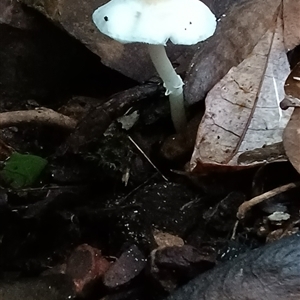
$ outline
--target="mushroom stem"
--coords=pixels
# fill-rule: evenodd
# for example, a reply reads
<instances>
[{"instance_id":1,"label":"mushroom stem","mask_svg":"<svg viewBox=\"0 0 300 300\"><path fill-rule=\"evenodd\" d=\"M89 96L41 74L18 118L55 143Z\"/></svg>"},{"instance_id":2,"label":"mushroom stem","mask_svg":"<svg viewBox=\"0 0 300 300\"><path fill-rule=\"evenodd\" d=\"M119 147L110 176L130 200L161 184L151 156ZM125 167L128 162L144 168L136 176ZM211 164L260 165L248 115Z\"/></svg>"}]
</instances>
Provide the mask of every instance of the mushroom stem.
<instances>
[{"instance_id":1,"label":"mushroom stem","mask_svg":"<svg viewBox=\"0 0 300 300\"><path fill-rule=\"evenodd\" d=\"M171 111L171 115L174 126L177 132L182 131L186 126L186 120L184 104L183 89L184 84L181 78L175 71L170 61L167 56L164 45L157 45L149 44L148 49L153 63L159 75L162 79L164 83L166 90L166 95L169 95L170 107Z\"/></svg>"}]
</instances>

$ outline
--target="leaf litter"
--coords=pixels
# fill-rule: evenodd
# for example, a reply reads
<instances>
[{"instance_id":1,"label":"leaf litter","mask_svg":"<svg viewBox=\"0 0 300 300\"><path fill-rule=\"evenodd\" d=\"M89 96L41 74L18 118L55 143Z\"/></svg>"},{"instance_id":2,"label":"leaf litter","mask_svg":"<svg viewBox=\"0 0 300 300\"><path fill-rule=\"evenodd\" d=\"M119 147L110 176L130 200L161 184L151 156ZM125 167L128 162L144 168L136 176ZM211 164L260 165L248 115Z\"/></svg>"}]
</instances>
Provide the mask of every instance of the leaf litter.
<instances>
[{"instance_id":1,"label":"leaf litter","mask_svg":"<svg viewBox=\"0 0 300 300\"><path fill-rule=\"evenodd\" d=\"M284 0L283 3L283 9L284 31L284 41L286 49L286 50L290 50L294 48L298 45L300 44L300 17L299 19L300 13L300 5L299 0Z\"/></svg>"},{"instance_id":2,"label":"leaf litter","mask_svg":"<svg viewBox=\"0 0 300 300\"><path fill-rule=\"evenodd\" d=\"M292 71L288 77L285 84L285 92L286 96L282 103L290 103L290 106L296 106L290 120L287 125L284 131L283 138L283 143L286 154L291 163L298 173L300 173L300 61Z\"/></svg>"},{"instance_id":3,"label":"leaf litter","mask_svg":"<svg viewBox=\"0 0 300 300\"><path fill-rule=\"evenodd\" d=\"M290 71L284 43L283 23L281 10L274 24L265 34L248 57L236 67L231 68L229 72L213 88L206 97L206 112L199 126L194 151L190 163L190 171L200 171L223 166L238 168L244 168L254 164L238 165L238 156L244 152L282 141L282 134L293 110L280 111L279 103L284 97L284 82Z\"/></svg>"},{"instance_id":4,"label":"leaf litter","mask_svg":"<svg viewBox=\"0 0 300 300\"><path fill-rule=\"evenodd\" d=\"M282 0L246 0L241 1L239 0L227 11L225 16L220 19L215 33L209 40L201 45L191 61L189 69L185 77L185 102L190 105L198 102L204 99L207 94L226 74L233 66L236 66L249 56L257 43L274 22Z\"/></svg>"}]
</instances>

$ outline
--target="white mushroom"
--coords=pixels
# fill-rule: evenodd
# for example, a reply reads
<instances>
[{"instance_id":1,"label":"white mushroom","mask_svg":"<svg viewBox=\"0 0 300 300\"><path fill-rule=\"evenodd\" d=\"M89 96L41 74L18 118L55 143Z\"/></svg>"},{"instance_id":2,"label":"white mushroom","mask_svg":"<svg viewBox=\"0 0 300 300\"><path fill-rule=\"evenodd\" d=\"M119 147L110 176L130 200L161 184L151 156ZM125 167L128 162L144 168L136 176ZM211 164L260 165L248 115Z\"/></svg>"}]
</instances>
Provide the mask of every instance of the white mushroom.
<instances>
[{"instance_id":1,"label":"white mushroom","mask_svg":"<svg viewBox=\"0 0 300 300\"><path fill-rule=\"evenodd\" d=\"M156 69L163 81L166 89L166 95L169 95L171 114L175 129L179 132L186 126L186 119L184 106L183 89L183 81L176 73L171 63L166 54L165 49L166 42L170 39L174 44L189 45L195 44L208 38L214 33L216 26L216 19L214 15L206 5L200 1L196 0L112 0L97 9L93 14L93 20L98 29L106 35L122 43L130 43L134 42L147 43L150 55Z\"/></svg>"}]
</instances>

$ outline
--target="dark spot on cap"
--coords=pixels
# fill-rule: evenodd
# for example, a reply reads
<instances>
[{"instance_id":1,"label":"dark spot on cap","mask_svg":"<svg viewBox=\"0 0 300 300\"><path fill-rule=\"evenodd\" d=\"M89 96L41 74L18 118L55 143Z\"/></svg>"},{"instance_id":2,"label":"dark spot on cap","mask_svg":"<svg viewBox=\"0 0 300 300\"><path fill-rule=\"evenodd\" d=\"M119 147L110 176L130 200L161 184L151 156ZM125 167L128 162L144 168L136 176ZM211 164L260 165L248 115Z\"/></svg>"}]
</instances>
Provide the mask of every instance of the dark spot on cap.
<instances>
[{"instance_id":1,"label":"dark spot on cap","mask_svg":"<svg viewBox=\"0 0 300 300\"><path fill-rule=\"evenodd\" d=\"M183 29L186 30L187 30L187 28Z\"/></svg>"},{"instance_id":2,"label":"dark spot on cap","mask_svg":"<svg viewBox=\"0 0 300 300\"><path fill-rule=\"evenodd\" d=\"M105 21L108 21L108 17L106 15L104 18Z\"/></svg>"},{"instance_id":3,"label":"dark spot on cap","mask_svg":"<svg viewBox=\"0 0 300 300\"><path fill-rule=\"evenodd\" d=\"M192 22L189 22L189 24L192 24Z\"/></svg>"}]
</instances>

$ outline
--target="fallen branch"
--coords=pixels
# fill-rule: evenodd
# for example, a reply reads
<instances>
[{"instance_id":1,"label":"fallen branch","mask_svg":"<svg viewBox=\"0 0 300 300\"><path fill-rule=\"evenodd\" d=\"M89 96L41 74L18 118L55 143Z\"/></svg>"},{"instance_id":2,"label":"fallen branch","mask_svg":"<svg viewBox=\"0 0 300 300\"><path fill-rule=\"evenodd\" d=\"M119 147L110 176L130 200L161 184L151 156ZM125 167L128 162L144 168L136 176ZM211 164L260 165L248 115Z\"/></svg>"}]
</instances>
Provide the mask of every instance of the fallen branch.
<instances>
[{"instance_id":1,"label":"fallen branch","mask_svg":"<svg viewBox=\"0 0 300 300\"><path fill-rule=\"evenodd\" d=\"M60 127L69 130L74 130L76 126L77 121L69 117L56 112L51 109L45 108L38 108L40 109L33 110L15 111L0 113L0 128L4 128L13 126L17 126L21 124L36 124L34 123L40 124Z\"/></svg>"},{"instance_id":2,"label":"fallen branch","mask_svg":"<svg viewBox=\"0 0 300 300\"><path fill-rule=\"evenodd\" d=\"M254 206L277 195L285 192L291 189L295 188L300 187L300 182L293 182L295 183L290 183L279 187L255 197L250 200L243 203L239 206L237 214L237 218L240 220L244 219L247 212Z\"/></svg>"},{"instance_id":3,"label":"fallen branch","mask_svg":"<svg viewBox=\"0 0 300 300\"><path fill-rule=\"evenodd\" d=\"M163 89L162 85L155 81L153 82L148 82L142 85L136 86L112 96L108 101L101 105L93 108L79 123L74 132L72 132L64 144L60 146L57 152L58 155L62 155L67 151L75 153L82 151L91 143L99 138L114 120L123 115L131 107L140 101L160 94Z\"/></svg>"}]
</instances>

